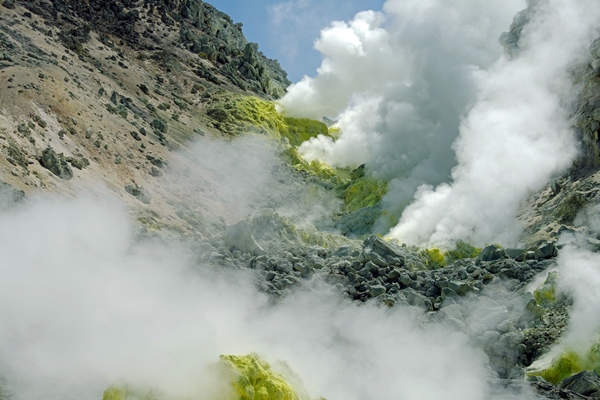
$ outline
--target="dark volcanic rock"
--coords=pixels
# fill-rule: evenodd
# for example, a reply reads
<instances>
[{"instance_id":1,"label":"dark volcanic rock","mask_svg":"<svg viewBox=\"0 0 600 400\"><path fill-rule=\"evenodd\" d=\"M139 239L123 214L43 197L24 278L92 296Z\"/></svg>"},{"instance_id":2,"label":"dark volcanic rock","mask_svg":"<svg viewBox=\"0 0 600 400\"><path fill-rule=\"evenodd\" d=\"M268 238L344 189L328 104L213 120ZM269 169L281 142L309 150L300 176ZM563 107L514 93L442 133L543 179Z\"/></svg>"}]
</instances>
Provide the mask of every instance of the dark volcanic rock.
<instances>
[{"instance_id":1,"label":"dark volcanic rock","mask_svg":"<svg viewBox=\"0 0 600 400\"><path fill-rule=\"evenodd\" d=\"M485 247L480 253L479 258L482 261L492 261L506 258L508 257L504 249L498 247L494 245L490 245Z\"/></svg>"},{"instance_id":2,"label":"dark volcanic rock","mask_svg":"<svg viewBox=\"0 0 600 400\"><path fill-rule=\"evenodd\" d=\"M402 248L391 243L389 243L376 236L371 236L363 242L363 252L365 260L369 260L380 266L393 265L400 265L404 264L405 256Z\"/></svg>"},{"instance_id":3,"label":"dark volcanic rock","mask_svg":"<svg viewBox=\"0 0 600 400\"><path fill-rule=\"evenodd\" d=\"M535 258L538 260L547 259L558 256L558 250L553 242L547 242L542 244L536 249L535 254Z\"/></svg>"},{"instance_id":4,"label":"dark volcanic rock","mask_svg":"<svg viewBox=\"0 0 600 400\"><path fill-rule=\"evenodd\" d=\"M63 179L68 180L73 177L73 172L67 161L62 153L56 153L51 147L47 147L42 153L39 161L42 166L49 170L55 175Z\"/></svg>"},{"instance_id":5,"label":"dark volcanic rock","mask_svg":"<svg viewBox=\"0 0 600 400\"><path fill-rule=\"evenodd\" d=\"M583 371L563 380L559 385L560 388L567 389L579 394L586 396L600 397L600 376L594 371Z\"/></svg>"},{"instance_id":6,"label":"dark volcanic rock","mask_svg":"<svg viewBox=\"0 0 600 400\"><path fill-rule=\"evenodd\" d=\"M534 389L541 395L548 399L578 400L584 400L589 399L589 397L576 393L570 390L557 387L550 383L542 380L540 381L536 381L531 383Z\"/></svg>"},{"instance_id":7,"label":"dark volcanic rock","mask_svg":"<svg viewBox=\"0 0 600 400\"><path fill-rule=\"evenodd\" d=\"M140 201L145 204L149 204L151 201L152 197L143 187L139 186L134 182L131 184L125 185L124 189L128 193L135 197Z\"/></svg>"},{"instance_id":8,"label":"dark volcanic rock","mask_svg":"<svg viewBox=\"0 0 600 400\"><path fill-rule=\"evenodd\" d=\"M214 65L216 71L231 83L239 88L275 98L281 97L291 82L277 61L269 59L259 50L257 44L248 42L242 32L242 24L233 22L228 15L219 11L210 4L197 0L145 0L141 1L121 0L95 0L83 1L53 0L51 4L42 0L4 0L4 7L13 8L15 3L19 3L34 13L43 15L52 24L60 28L59 38L66 47L81 56L86 54L86 46L91 29L100 33L100 38L108 45L113 45L109 37L118 38L135 50L142 51L152 51L163 48L163 53L169 53L168 47L173 45L180 46L197 55L207 62L199 64ZM155 33L158 23L172 30L177 24L180 38L174 43ZM203 67L202 77L214 83L220 83L220 79Z\"/></svg>"}]
</instances>

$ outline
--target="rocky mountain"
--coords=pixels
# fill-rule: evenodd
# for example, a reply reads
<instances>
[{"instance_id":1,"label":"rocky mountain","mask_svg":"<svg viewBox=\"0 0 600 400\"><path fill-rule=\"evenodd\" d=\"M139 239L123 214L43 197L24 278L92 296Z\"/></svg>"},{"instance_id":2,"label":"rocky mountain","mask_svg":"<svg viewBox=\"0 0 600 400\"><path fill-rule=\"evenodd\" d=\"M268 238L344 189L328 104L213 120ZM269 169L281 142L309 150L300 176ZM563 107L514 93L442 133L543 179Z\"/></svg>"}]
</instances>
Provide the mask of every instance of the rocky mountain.
<instances>
[{"instance_id":1,"label":"rocky mountain","mask_svg":"<svg viewBox=\"0 0 600 400\"><path fill-rule=\"evenodd\" d=\"M55 198L119 199L133 223L135 242L185 248L194 268L217 274L240 273L268 299L264 308L292 301L296 293L324 286L343 301L374 313L408 309L422 333L442 327L458 335L485 358L484 398L559 398L580 399L600 397L600 353L597 341L579 352L565 350L540 367L540 361L569 330L570 316L576 304L573 295L561 290L556 274L564 247L577 242L594 252L600 249L600 232L581 215L598 201L599 130L598 95L600 54L597 40L587 63L575 67L571 75L581 90L572 108L573 124L581 142L581 155L569 171L530 197L519 215L525 227L521 248L504 248L501 243L478 248L459 240L452 249L429 249L388 241L370 233L370 226L382 211L379 204L387 185L365 175L364 166L353 170L332 168L319 162L307 163L296 151L301 142L320 134L336 136L324 122L280 116L273 101L283 96L290 83L277 61L268 59L242 34L242 25L201 0L92 0L76 2L65 0L3 0L0 15L0 207L6 216ZM271 373L270 366L255 356L222 356L221 361L234 383L234 399L264 398L310 398L289 366ZM501 40L509 55L518 55L520 33L528 21L529 9L519 13ZM132 389L118 379L104 393L104 399L155 398L162 395ZM12 380L11 362L1 362L2 398L27 398ZM351 349L339 326L335 337Z\"/></svg>"}]
</instances>

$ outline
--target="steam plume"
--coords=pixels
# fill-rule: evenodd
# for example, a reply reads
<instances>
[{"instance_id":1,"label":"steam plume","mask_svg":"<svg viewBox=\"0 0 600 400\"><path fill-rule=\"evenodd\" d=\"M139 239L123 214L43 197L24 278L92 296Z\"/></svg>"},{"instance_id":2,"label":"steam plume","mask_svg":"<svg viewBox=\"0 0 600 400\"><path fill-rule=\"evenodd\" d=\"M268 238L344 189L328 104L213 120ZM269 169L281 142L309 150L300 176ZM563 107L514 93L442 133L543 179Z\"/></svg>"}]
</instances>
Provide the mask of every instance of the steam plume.
<instances>
[{"instance_id":1,"label":"steam plume","mask_svg":"<svg viewBox=\"0 0 600 400\"><path fill-rule=\"evenodd\" d=\"M521 33L520 52L516 59L510 60L502 58L477 79L477 102L460 126L460 136L454 145L459 165L452 171L453 183L440 185L436 189L422 186L415 197L415 202L406 209L398 225L389 234L412 243L443 243L456 238L467 239L481 244L494 241L513 244L520 232L514 218L521 200L532 191L541 188L551 177L569 166L577 152L577 146L570 129L568 104L572 101L575 91L570 82L568 68L579 62L583 62L591 41L598 35L596 23L600 8L596 2L582 1L573 2L556 0L537 3L531 7L531 20Z\"/></svg>"},{"instance_id":2,"label":"steam plume","mask_svg":"<svg viewBox=\"0 0 600 400\"><path fill-rule=\"evenodd\" d=\"M291 115L338 116L342 134L338 140L320 137L304 144L300 150L307 159L318 158L337 166L367 164L367 169L373 176L390 181L389 194L383 199L387 209L397 212L414 200L390 235L410 243L441 243L460 238L482 243L497 240L512 243L520 231L513 218L520 201L531 191L543 186L550 177L567 167L577 152L569 127L567 107L574 91L569 81L568 68L583 59L591 41L597 33L594 27L598 14L598 5L591 1L530 1L529 8L534 11L520 38L518 56L510 61L504 56L497 37L509 27L511 17L524 5L522 1L484 3L466 0L457 2L388 0L382 13L359 13L351 23L336 23L323 31L315 46L324 54L324 61L315 78L305 78L291 88L280 104Z\"/></svg>"},{"instance_id":3,"label":"steam plume","mask_svg":"<svg viewBox=\"0 0 600 400\"><path fill-rule=\"evenodd\" d=\"M186 246L134 240L126 215L120 207L82 196L77 200L35 199L15 211L0 213L0 319L0 374L14 399L100 399L107 385L125 383L136 387L157 389L171 396L214 399L226 385L208 374L206 366L217 360L219 354L245 354L254 350L269 361L284 360L302 377L309 392L331 399L364 399L399 398L480 400L499 397L489 396L484 354L470 346L465 336L435 324L421 327L415 314L403 308L389 310L372 305L359 307L319 285L299 292L272 306L252 286L252 276L242 272L220 272L208 265L195 265Z\"/></svg>"}]
</instances>

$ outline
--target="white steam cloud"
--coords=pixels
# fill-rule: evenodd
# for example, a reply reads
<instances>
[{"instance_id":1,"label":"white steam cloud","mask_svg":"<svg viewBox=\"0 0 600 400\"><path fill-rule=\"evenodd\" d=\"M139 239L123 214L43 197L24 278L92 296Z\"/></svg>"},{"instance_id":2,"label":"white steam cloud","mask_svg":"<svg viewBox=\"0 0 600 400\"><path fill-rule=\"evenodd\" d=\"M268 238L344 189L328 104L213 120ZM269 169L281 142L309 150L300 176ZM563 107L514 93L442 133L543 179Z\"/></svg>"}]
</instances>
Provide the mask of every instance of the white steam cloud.
<instances>
[{"instance_id":1,"label":"white steam cloud","mask_svg":"<svg viewBox=\"0 0 600 400\"><path fill-rule=\"evenodd\" d=\"M76 200L34 199L13 211L0 213L0 319L0 374L5 387L16 400L45 398L50 400L99 399L107 385L125 383L143 388L152 387L173 396L214 400L226 385L207 372L206 366L216 361L219 354L244 354L255 351L269 361L283 359L301 376L310 393L332 399L360 399L403 398L465 400L500 399L490 395L483 353L470 347L464 335L451 332L442 325L419 326L415 315L402 307L389 310L372 305L357 306L318 286L309 291L300 291L274 306L253 288L250 275L242 272L220 272L209 266L194 265L192 255L184 246L136 241L126 215L118 205L110 205L83 196ZM523 398L509 395L501 398Z\"/></svg>"},{"instance_id":2,"label":"white steam cloud","mask_svg":"<svg viewBox=\"0 0 600 400\"><path fill-rule=\"evenodd\" d=\"M344 166L365 163L380 178L441 182L448 176L454 158L449 146L458 134L458 121L474 97L473 71L490 65L502 51L497 44L498 33L507 26L522 2L516 0L486 4L475 1L446 2L440 1L388 1L383 12L368 11L357 14L350 23L338 22L323 30L315 46L325 57L316 77L307 77L291 87L281 102L282 109L291 115L319 118L325 115L338 118L343 134L336 142L323 136L303 145L301 151L307 159L319 158L333 165ZM411 197L416 186L412 184Z\"/></svg>"},{"instance_id":3,"label":"white steam cloud","mask_svg":"<svg viewBox=\"0 0 600 400\"><path fill-rule=\"evenodd\" d=\"M466 239L480 244L493 241L513 242L519 231L513 216L523 196L545 184L550 177L568 166L577 150L569 128L567 106L573 93L567 69L582 59L596 33L595 25L600 13L596 1L529 1L528 5L536 9L532 20L522 32L518 58L508 61L497 39L507 30L514 14L525 6L525 1L487 2L464 0L456 2L387 0L383 13L370 12L360 13L349 23L335 23L323 31L315 46L323 53L324 61L316 77L304 79L291 87L281 102L283 110L292 115L319 117L326 115L337 118L343 134L336 141L322 136L305 143L300 150L307 159L317 158L337 166L367 164L367 169L374 177L390 181L388 194L384 199L385 208L397 213L416 197L390 235L408 243L438 244L457 239Z\"/></svg>"},{"instance_id":4,"label":"white steam cloud","mask_svg":"<svg viewBox=\"0 0 600 400\"><path fill-rule=\"evenodd\" d=\"M519 232L515 216L521 201L532 191L543 187L549 179L569 166L577 152L577 146L570 128L568 107L575 92L571 84L568 68L584 60L592 40L598 35L597 21L600 16L600 7L596 1L570 1L555 0L537 3L530 22L521 33L520 52L517 58L509 61L502 58L486 72L479 75L477 82L477 102L461 125L459 139L453 144L459 164L452 172L453 183L433 187L421 187L413 204L406 209L398 225L389 233L393 236L412 243L444 243L453 239L467 239L480 244L495 241L514 244Z\"/></svg>"},{"instance_id":5,"label":"white steam cloud","mask_svg":"<svg viewBox=\"0 0 600 400\"><path fill-rule=\"evenodd\" d=\"M598 290L600 286L600 254L594 249L589 240L598 234L600 226L600 204L594 204L583 209L577 217L575 222L579 229L575 232L565 232L560 236L559 241L564 246L560 251L557 263L558 278L557 283L557 293L566 295L574 301L569 314L569 327L560 340L538 363L544 365L551 362L552 358L558 355L566 349L571 349L582 355L587 354L591 346L600 342L600 317L595 306L600 303L600 294Z\"/></svg>"},{"instance_id":6,"label":"white steam cloud","mask_svg":"<svg viewBox=\"0 0 600 400\"><path fill-rule=\"evenodd\" d=\"M418 187L424 183L435 185L448 180L455 158L451 145L458 135L459 120L473 103L475 96L474 73L489 66L503 52L497 41L499 33L506 28L515 12L522 7L522 1L514 0L489 4L476 1L445 2L441 1L389 1L385 3L384 13L367 12L359 14L349 24L337 23L324 30L316 45L325 58L316 78L306 78L291 87L281 102L284 111L294 115L318 117L325 115L339 118L338 125L343 133L337 141L321 136L306 143L299 149L306 159L320 159L335 166L355 166L366 163L368 171L377 178L389 181L389 193L384 200L388 209L395 213L409 203Z\"/></svg>"},{"instance_id":7,"label":"white steam cloud","mask_svg":"<svg viewBox=\"0 0 600 400\"><path fill-rule=\"evenodd\" d=\"M180 201L179 207L199 213L209 218L221 217L229 224L233 224L253 214L269 208L290 219L297 225L312 225L323 222L326 217L339 209L341 202L330 192L313 184L307 191L307 185L280 156L282 150L277 142L259 135L246 134L229 141L204 138L193 143L186 149L180 152L183 158L171 163L171 171L162 182L169 192L175 194Z\"/></svg>"},{"instance_id":8,"label":"white steam cloud","mask_svg":"<svg viewBox=\"0 0 600 400\"><path fill-rule=\"evenodd\" d=\"M583 248L578 248L574 246L568 246L561 250L558 262L559 280L559 289L573 297L574 304L570 316L569 329L561 340L558 349L570 348L584 355L593 344L597 343L600 338L600 315L598 315L596 306L600 301L600 294L597 289L600 285L600 254L589 251Z\"/></svg>"}]
</instances>

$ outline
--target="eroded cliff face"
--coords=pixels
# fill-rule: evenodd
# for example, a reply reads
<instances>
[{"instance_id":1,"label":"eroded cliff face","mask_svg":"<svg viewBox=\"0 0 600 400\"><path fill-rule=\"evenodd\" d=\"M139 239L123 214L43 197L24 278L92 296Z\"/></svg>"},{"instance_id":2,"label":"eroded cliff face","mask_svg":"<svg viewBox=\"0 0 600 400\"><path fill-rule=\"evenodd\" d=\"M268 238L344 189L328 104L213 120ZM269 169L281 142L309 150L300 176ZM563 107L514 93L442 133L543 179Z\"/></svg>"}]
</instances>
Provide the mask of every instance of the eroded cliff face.
<instances>
[{"instance_id":1,"label":"eroded cliff face","mask_svg":"<svg viewBox=\"0 0 600 400\"><path fill-rule=\"evenodd\" d=\"M181 48L212 62L212 66L198 62L196 73L201 77L206 78L217 84L221 81L216 75L220 75L239 88L275 98L281 97L290 83L277 61L268 59L258 50L258 45L247 41L242 32L242 24L233 22L229 16L217 10L209 4L199 1L161 1L157 0L133 1L97 0L82 2L56 0L51 2L45 1L9 2L9 4L25 6L31 13L44 17L50 27L59 29L58 37L67 47L79 56L89 56L86 44L90 38L90 30L100 34L100 40L105 41L112 37L124 42L137 51L157 52L171 48Z\"/></svg>"}]
</instances>

